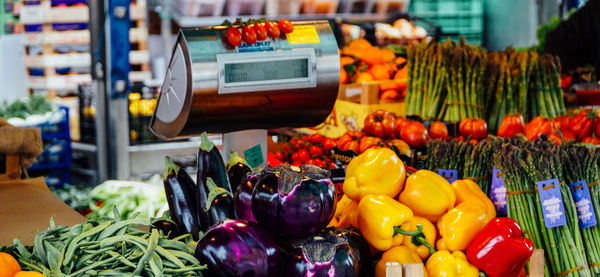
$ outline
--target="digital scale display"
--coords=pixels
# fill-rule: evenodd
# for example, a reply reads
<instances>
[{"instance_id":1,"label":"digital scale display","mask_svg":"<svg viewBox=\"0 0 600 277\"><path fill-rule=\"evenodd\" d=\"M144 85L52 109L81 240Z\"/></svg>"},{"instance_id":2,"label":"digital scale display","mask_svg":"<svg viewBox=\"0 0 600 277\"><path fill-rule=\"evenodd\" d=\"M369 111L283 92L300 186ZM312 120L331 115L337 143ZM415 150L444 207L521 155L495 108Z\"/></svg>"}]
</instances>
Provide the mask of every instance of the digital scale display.
<instances>
[{"instance_id":1,"label":"digital scale display","mask_svg":"<svg viewBox=\"0 0 600 277\"><path fill-rule=\"evenodd\" d=\"M225 83L231 83L252 82L261 81L284 80L303 78L308 78L309 74L308 70L309 58L300 58L298 59L291 59L267 61L246 62L240 63L229 63L224 65L224 79Z\"/></svg>"}]
</instances>

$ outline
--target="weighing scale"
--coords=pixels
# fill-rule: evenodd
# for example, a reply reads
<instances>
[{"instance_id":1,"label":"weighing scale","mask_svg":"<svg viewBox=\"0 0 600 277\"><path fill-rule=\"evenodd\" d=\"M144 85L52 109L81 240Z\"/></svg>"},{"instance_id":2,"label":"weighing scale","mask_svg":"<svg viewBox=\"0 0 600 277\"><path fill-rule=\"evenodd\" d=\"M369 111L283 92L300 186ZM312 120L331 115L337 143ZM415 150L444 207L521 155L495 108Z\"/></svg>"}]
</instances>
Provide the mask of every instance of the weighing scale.
<instances>
[{"instance_id":1,"label":"weighing scale","mask_svg":"<svg viewBox=\"0 0 600 277\"><path fill-rule=\"evenodd\" d=\"M267 141L267 129L287 127L305 127L319 125L330 114L338 94L340 66L338 47L330 25L328 21L303 21L294 23L294 32L277 38L258 41L254 44L243 43L235 48L226 39L226 26L181 29L178 36L160 93L156 109L149 127L161 139L171 139L177 136L187 136L198 135L205 131L211 133L224 133L222 152L226 161L231 150L236 150L248 159L248 155L262 153L262 161L266 161Z\"/></svg>"}]
</instances>

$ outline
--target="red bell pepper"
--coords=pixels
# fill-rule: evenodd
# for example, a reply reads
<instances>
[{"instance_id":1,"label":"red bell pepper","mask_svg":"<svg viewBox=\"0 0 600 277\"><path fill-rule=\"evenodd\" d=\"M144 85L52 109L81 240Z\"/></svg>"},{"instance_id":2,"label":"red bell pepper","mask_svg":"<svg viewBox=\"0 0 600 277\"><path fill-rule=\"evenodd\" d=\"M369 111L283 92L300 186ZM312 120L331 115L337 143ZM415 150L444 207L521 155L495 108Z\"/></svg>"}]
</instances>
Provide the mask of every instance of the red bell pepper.
<instances>
[{"instance_id":1,"label":"red bell pepper","mask_svg":"<svg viewBox=\"0 0 600 277\"><path fill-rule=\"evenodd\" d=\"M523 238L521 229L517 222L509 218L495 218L489 222L477 236L472 240L467 249L467 257L469 262L486 273L489 277L500 277L517 276L528 261L534 250L533 243L529 238Z\"/></svg>"}]
</instances>

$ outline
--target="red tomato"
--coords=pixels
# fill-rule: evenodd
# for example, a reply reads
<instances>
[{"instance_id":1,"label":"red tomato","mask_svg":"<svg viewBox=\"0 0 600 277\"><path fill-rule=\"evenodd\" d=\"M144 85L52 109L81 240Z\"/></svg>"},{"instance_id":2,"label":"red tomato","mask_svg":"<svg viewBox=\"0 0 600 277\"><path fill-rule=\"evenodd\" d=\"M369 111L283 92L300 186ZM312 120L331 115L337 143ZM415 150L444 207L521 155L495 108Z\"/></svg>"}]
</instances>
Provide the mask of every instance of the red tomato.
<instances>
[{"instance_id":1,"label":"red tomato","mask_svg":"<svg viewBox=\"0 0 600 277\"><path fill-rule=\"evenodd\" d=\"M547 119L542 116L537 116L530 121L526 126L525 131L525 135L528 140L533 140L537 138L542 134L551 135L557 129L553 121Z\"/></svg>"},{"instance_id":2,"label":"red tomato","mask_svg":"<svg viewBox=\"0 0 600 277\"><path fill-rule=\"evenodd\" d=\"M302 162L300 161L295 161L291 164L294 166L301 166L302 164Z\"/></svg>"},{"instance_id":3,"label":"red tomato","mask_svg":"<svg viewBox=\"0 0 600 277\"><path fill-rule=\"evenodd\" d=\"M286 20L279 20L278 25L280 31L286 34L293 32L293 25L290 21Z\"/></svg>"},{"instance_id":4,"label":"red tomato","mask_svg":"<svg viewBox=\"0 0 600 277\"><path fill-rule=\"evenodd\" d=\"M460 121L459 128L460 134L464 137L472 136L473 139L479 140L483 139L487 137L487 123L483 119L475 118L466 118Z\"/></svg>"},{"instance_id":5,"label":"red tomato","mask_svg":"<svg viewBox=\"0 0 600 277\"><path fill-rule=\"evenodd\" d=\"M404 127L404 124L408 122L408 120L404 117L397 117L394 123L394 133L397 138L400 138L401 136L401 132Z\"/></svg>"},{"instance_id":6,"label":"red tomato","mask_svg":"<svg viewBox=\"0 0 600 277\"><path fill-rule=\"evenodd\" d=\"M574 134L567 130L563 130L565 131L561 131L562 136L562 140L560 135L558 132L554 132L553 134L549 136L549 140L554 141L559 145L561 145L564 138L565 143L566 142L576 140L576 138Z\"/></svg>"},{"instance_id":7,"label":"red tomato","mask_svg":"<svg viewBox=\"0 0 600 277\"><path fill-rule=\"evenodd\" d=\"M594 127L596 126L597 117L593 110L587 109L580 112L569 120L569 130L580 140L584 138L592 135L594 131Z\"/></svg>"},{"instance_id":8,"label":"red tomato","mask_svg":"<svg viewBox=\"0 0 600 277\"><path fill-rule=\"evenodd\" d=\"M265 22L265 26L268 36L272 38L276 38L280 36L280 31L277 25L270 21Z\"/></svg>"},{"instance_id":9,"label":"red tomato","mask_svg":"<svg viewBox=\"0 0 600 277\"><path fill-rule=\"evenodd\" d=\"M329 150L335 147L336 145L336 143L334 139L328 138L324 138L323 142L323 149L325 150Z\"/></svg>"},{"instance_id":10,"label":"red tomato","mask_svg":"<svg viewBox=\"0 0 600 277\"><path fill-rule=\"evenodd\" d=\"M297 152L293 153L292 152L291 158L293 162L297 161L301 161L300 160L299 156Z\"/></svg>"},{"instance_id":11,"label":"red tomato","mask_svg":"<svg viewBox=\"0 0 600 277\"><path fill-rule=\"evenodd\" d=\"M600 144L600 139L595 137L586 137L584 138L583 138L582 142L585 143L596 144L596 145Z\"/></svg>"},{"instance_id":12,"label":"red tomato","mask_svg":"<svg viewBox=\"0 0 600 277\"><path fill-rule=\"evenodd\" d=\"M523 132L525 127L523 116L520 113L515 115L506 115L503 119L498 129L497 134L500 137L512 138L517 134Z\"/></svg>"},{"instance_id":13,"label":"red tomato","mask_svg":"<svg viewBox=\"0 0 600 277\"><path fill-rule=\"evenodd\" d=\"M596 128L596 137L600 137L600 121L599 121Z\"/></svg>"},{"instance_id":14,"label":"red tomato","mask_svg":"<svg viewBox=\"0 0 600 277\"><path fill-rule=\"evenodd\" d=\"M258 40L261 41L265 40L267 37L267 31L265 26L264 23L256 23L254 24L254 28Z\"/></svg>"},{"instance_id":15,"label":"red tomato","mask_svg":"<svg viewBox=\"0 0 600 277\"><path fill-rule=\"evenodd\" d=\"M238 29L234 27L229 27L226 32L226 35L227 39L231 45L235 46L239 46L241 44L242 40L242 35Z\"/></svg>"},{"instance_id":16,"label":"red tomato","mask_svg":"<svg viewBox=\"0 0 600 277\"><path fill-rule=\"evenodd\" d=\"M310 141L312 143L322 143L324 139L324 137L320 134L316 133L307 137L308 141Z\"/></svg>"},{"instance_id":17,"label":"red tomato","mask_svg":"<svg viewBox=\"0 0 600 277\"><path fill-rule=\"evenodd\" d=\"M307 164L315 165L315 160L313 159L309 159L304 163Z\"/></svg>"},{"instance_id":18,"label":"red tomato","mask_svg":"<svg viewBox=\"0 0 600 277\"><path fill-rule=\"evenodd\" d=\"M345 133L339 138L337 145L341 151L353 150L355 153L359 153L359 145L360 139L364 136L363 133L355 131L349 131Z\"/></svg>"},{"instance_id":19,"label":"red tomato","mask_svg":"<svg viewBox=\"0 0 600 277\"><path fill-rule=\"evenodd\" d=\"M429 134L432 139L436 139L438 138L443 139L447 139L449 138L447 126L442 122L438 121L433 121L429 126Z\"/></svg>"},{"instance_id":20,"label":"red tomato","mask_svg":"<svg viewBox=\"0 0 600 277\"><path fill-rule=\"evenodd\" d=\"M393 114L388 112L384 110L377 110L366 117L364 121L364 130L367 134L375 136L382 138L393 137L394 132L394 128L395 118Z\"/></svg>"},{"instance_id":21,"label":"red tomato","mask_svg":"<svg viewBox=\"0 0 600 277\"><path fill-rule=\"evenodd\" d=\"M323 150L319 147L315 145L311 146L310 145L309 152L312 156L319 156L323 155Z\"/></svg>"},{"instance_id":22,"label":"red tomato","mask_svg":"<svg viewBox=\"0 0 600 277\"><path fill-rule=\"evenodd\" d=\"M325 164L324 161L320 160L322 159L316 158L314 160L314 165L315 165L321 168L324 168Z\"/></svg>"},{"instance_id":23,"label":"red tomato","mask_svg":"<svg viewBox=\"0 0 600 277\"><path fill-rule=\"evenodd\" d=\"M569 128L569 123L570 117L567 115L561 115L563 116L559 116L553 119L553 121L557 130L568 130Z\"/></svg>"},{"instance_id":24,"label":"red tomato","mask_svg":"<svg viewBox=\"0 0 600 277\"><path fill-rule=\"evenodd\" d=\"M282 152L278 151L279 152L275 152L274 157L275 155L275 158L281 161L283 161L285 158L284 154Z\"/></svg>"},{"instance_id":25,"label":"red tomato","mask_svg":"<svg viewBox=\"0 0 600 277\"><path fill-rule=\"evenodd\" d=\"M301 161L306 163L310 158L310 156L309 152L305 149L301 149L297 152L298 156L298 159Z\"/></svg>"},{"instance_id":26,"label":"red tomato","mask_svg":"<svg viewBox=\"0 0 600 277\"><path fill-rule=\"evenodd\" d=\"M364 152L368 149L376 147L376 148L385 146L381 138L377 137L367 136L365 136L360 139L359 152L359 153L363 153Z\"/></svg>"},{"instance_id":27,"label":"red tomato","mask_svg":"<svg viewBox=\"0 0 600 277\"><path fill-rule=\"evenodd\" d=\"M251 27L248 25L247 25L242 28L242 33L243 39L246 43L250 44L254 44L257 40L257 34L255 30Z\"/></svg>"},{"instance_id":28,"label":"red tomato","mask_svg":"<svg viewBox=\"0 0 600 277\"><path fill-rule=\"evenodd\" d=\"M429 138L427 130L421 122L415 121L408 121L404 126L401 131L400 138L410 145L410 146L414 148L421 147L426 145Z\"/></svg>"}]
</instances>

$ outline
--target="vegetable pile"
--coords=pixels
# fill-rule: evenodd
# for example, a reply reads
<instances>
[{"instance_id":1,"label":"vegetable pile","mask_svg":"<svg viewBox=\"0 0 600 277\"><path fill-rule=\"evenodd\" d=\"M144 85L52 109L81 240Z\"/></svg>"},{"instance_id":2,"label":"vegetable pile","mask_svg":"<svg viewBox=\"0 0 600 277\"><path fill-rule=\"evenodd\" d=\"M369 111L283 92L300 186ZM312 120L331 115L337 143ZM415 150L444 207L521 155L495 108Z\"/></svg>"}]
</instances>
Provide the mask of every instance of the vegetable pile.
<instances>
[{"instance_id":1,"label":"vegetable pile","mask_svg":"<svg viewBox=\"0 0 600 277\"><path fill-rule=\"evenodd\" d=\"M37 234L33 246L24 246L20 240L16 238L14 244L1 250L13 255L19 262L23 269L41 272L47 276L110 276L130 274L148 276L161 276L165 274L173 276L201 276L200 271L205 269L192 254L191 238L188 234L170 240L163 234L154 228L150 233L139 230L140 226L149 227L149 221L140 219L119 220L120 215L115 211L115 220L88 220L88 222L70 227L64 226L55 226L53 221L50 222L50 228Z\"/></svg>"},{"instance_id":2,"label":"vegetable pile","mask_svg":"<svg viewBox=\"0 0 600 277\"><path fill-rule=\"evenodd\" d=\"M424 43L409 46L407 50L408 78L406 97L406 115L417 115L426 120L440 120L456 122L469 117L486 118L492 130L497 130L505 115L514 115L519 113L529 120L539 115L551 117L565 114L565 109L560 80L560 63L557 57L548 54L540 55L535 51L524 51L519 53L510 48L502 52L487 52L479 47L465 44L463 38L459 44L448 41L441 43Z\"/></svg>"},{"instance_id":3,"label":"vegetable pile","mask_svg":"<svg viewBox=\"0 0 600 277\"><path fill-rule=\"evenodd\" d=\"M220 25L228 27L226 33L226 37L228 41L232 46L236 47L241 45L242 41L248 44L253 44L259 41L263 41L267 39L267 37L274 38L278 38L282 33L287 34L293 32L293 24L287 20L280 20L276 23L267 20L263 18L259 19L250 19L244 22L242 18L238 18L233 23L228 20L226 20ZM243 30L240 33L239 27Z\"/></svg>"}]
</instances>

